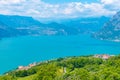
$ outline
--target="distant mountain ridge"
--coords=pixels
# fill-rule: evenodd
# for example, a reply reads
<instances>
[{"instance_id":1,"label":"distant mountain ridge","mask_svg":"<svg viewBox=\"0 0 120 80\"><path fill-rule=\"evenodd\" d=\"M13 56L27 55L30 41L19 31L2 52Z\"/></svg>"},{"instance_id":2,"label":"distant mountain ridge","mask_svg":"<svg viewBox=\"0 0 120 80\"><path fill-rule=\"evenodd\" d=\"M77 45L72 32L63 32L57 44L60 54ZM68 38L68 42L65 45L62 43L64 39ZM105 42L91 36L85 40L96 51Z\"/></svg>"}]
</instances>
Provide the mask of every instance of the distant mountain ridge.
<instances>
[{"instance_id":1,"label":"distant mountain ridge","mask_svg":"<svg viewBox=\"0 0 120 80\"><path fill-rule=\"evenodd\" d=\"M40 22L36 20L31 17L22 16L12 15L0 15L0 22L2 22L10 27L14 27L12 28L19 27L25 27L36 26L40 25L39 26L43 24L41 23Z\"/></svg>"},{"instance_id":2,"label":"distant mountain ridge","mask_svg":"<svg viewBox=\"0 0 120 80\"><path fill-rule=\"evenodd\" d=\"M89 33L97 31L100 29L101 29L102 25L110 19L107 17L101 16L103 17L94 17L90 18L92 17L86 18L79 18L67 20L62 22L63 24L69 27L73 27L78 30L82 33Z\"/></svg>"},{"instance_id":3,"label":"distant mountain ridge","mask_svg":"<svg viewBox=\"0 0 120 80\"><path fill-rule=\"evenodd\" d=\"M105 17L95 18L87 18L81 19L83 18L79 19L80 18L73 19L61 20L59 24L57 21L50 21L52 22L45 24L47 23L41 23L40 21L36 20L31 17L22 16L12 15L0 15L0 38L7 37L19 36L28 35L78 35L82 33L91 33L97 30L98 30L98 26L100 26L110 18Z\"/></svg>"},{"instance_id":4,"label":"distant mountain ridge","mask_svg":"<svg viewBox=\"0 0 120 80\"><path fill-rule=\"evenodd\" d=\"M0 23L0 39L2 37L6 37L17 36L19 32L16 30L12 28L8 27L8 26L1 22Z\"/></svg>"},{"instance_id":5,"label":"distant mountain ridge","mask_svg":"<svg viewBox=\"0 0 120 80\"><path fill-rule=\"evenodd\" d=\"M96 33L95 33L94 37L99 39L106 40L119 41L120 41L120 12L117 12L110 20L109 22L105 23L102 29Z\"/></svg>"},{"instance_id":6,"label":"distant mountain ridge","mask_svg":"<svg viewBox=\"0 0 120 80\"><path fill-rule=\"evenodd\" d=\"M4 15L0 15L0 38L6 37L10 37L24 35L28 35L29 34L27 30L26 31L27 27L32 27L40 25L43 25L38 21L33 19L32 17L18 16L14 15L16 16Z\"/></svg>"}]
</instances>

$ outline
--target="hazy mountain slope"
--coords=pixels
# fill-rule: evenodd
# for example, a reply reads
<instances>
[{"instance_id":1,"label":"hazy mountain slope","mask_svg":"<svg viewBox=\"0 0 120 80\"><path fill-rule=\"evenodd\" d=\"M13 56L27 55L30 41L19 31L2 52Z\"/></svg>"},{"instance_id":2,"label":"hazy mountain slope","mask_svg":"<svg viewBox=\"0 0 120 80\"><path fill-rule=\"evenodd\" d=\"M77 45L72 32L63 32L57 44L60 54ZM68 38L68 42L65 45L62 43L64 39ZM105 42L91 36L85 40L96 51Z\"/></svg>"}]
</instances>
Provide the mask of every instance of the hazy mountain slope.
<instances>
[{"instance_id":1,"label":"hazy mountain slope","mask_svg":"<svg viewBox=\"0 0 120 80\"><path fill-rule=\"evenodd\" d=\"M13 37L11 36L22 35L78 35L82 33L83 35L83 33L87 33L88 34L93 32L99 29L102 24L108 20L108 18L107 17L93 18L83 18L67 19L63 20L63 19L58 22L59 21L53 21L47 24L43 23L39 22L41 21L36 20L31 17L19 16L13 15L9 16L11 15L0 15L0 21L2 24L0 25L2 26L1 29L1 33L0 31L1 36L0 36L1 38L5 36L6 34L6 36L10 36ZM3 25L2 25L3 23L6 27L5 26L6 30L2 29Z\"/></svg>"},{"instance_id":2,"label":"hazy mountain slope","mask_svg":"<svg viewBox=\"0 0 120 80\"><path fill-rule=\"evenodd\" d=\"M0 15L0 21L10 27L15 27L13 28L20 27L31 27L38 26L42 26L42 22L41 24L40 22L36 20L31 17L22 16L12 15L14 16L10 15L12 16L8 15Z\"/></svg>"},{"instance_id":3,"label":"hazy mountain slope","mask_svg":"<svg viewBox=\"0 0 120 80\"><path fill-rule=\"evenodd\" d=\"M43 27L42 23L38 22L40 21L35 20L31 17L19 16L17 16L13 15L15 16L5 15L0 15L0 38L7 37L11 37L20 35L18 36L23 35L25 35L38 34L38 33L35 29L38 27L42 26Z\"/></svg>"},{"instance_id":4,"label":"hazy mountain slope","mask_svg":"<svg viewBox=\"0 0 120 80\"><path fill-rule=\"evenodd\" d=\"M95 33L94 37L97 38L101 39L110 40L119 41L120 39L120 12L119 12L113 16L110 20L109 22L105 23L103 27L99 32Z\"/></svg>"},{"instance_id":5,"label":"hazy mountain slope","mask_svg":"<svg viewBox=\"0 0 120 80\"><path fill-rule=\"evenodd\" d=\"M10 37L19 35L19 31L18 31L15 29L9 27L4 24L5 23L0 22L0 38L5 37Z\"/></svg>"},{"instance_id":6,"label":"hazy mountain slope","mask_svg":"<svg viewBox=\"0 0 120 80\"><path fill-rule=\"evenodd\" d=\"M61 34L72 35L85 34L83 33L88 34L89 34L99 30L102 26L103 24L109 20L109 17L98 17L94 18L93 17L89 18L79 18L67 19L63 19L57 20L53 22L52 22L46 26L49 27L55 30L60 32Z\"/></svg>"},{"instance_id":7,"label":"hazy mountain slope","mask_svg":"<svg viewBox=\"0 0 120 80\"><path fill-rule=\"evenodd\" d=\"M87 31L90 32L88 31L93 32L99 30L102 26L103 24L109 20L109 17L106 17L102 16L104 17L99 17L93 18L95 17L83 18L78 18L67 20L63 20L62 24L63 22L63 24L68 26L69 27L74 27L74 28L79 30L79 31L84 33L85 32Z\"/></svg>"}]
</instances>

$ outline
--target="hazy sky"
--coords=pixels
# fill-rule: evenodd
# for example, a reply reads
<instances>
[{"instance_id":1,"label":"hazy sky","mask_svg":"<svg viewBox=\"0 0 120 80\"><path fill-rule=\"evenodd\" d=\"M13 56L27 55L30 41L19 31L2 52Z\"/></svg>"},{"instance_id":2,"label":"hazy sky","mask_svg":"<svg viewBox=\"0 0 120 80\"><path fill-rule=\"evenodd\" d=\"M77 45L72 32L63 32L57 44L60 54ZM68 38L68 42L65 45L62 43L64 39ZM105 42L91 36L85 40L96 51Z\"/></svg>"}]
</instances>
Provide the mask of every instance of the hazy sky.
<instances>
[{"instance_id":1,"label":"hazy sky","mask_svg":"<svg viewBox=\"0 0 120 80\"><path fill-rule=\"evenodd\" d=\"M63 3L76 2L80 2L84 3L89 2L87 3L99 2L99 0L44 0L42 1L52 4L60 3L58 4Z\"/></svg>"},{"instance_id":2,"label":"hazy sky","mask_svg":"<svg viewBox=\"0 0 120 80\"><path fill-rule=\"evenodd\" d=\"M0 14L14 15L31 16L35 18L63 18L67 18L84 17L93 17L106 16L110 16L114 14L118 11L120 10L120 0L0 0Z\"/></svg>"}]
</instances>

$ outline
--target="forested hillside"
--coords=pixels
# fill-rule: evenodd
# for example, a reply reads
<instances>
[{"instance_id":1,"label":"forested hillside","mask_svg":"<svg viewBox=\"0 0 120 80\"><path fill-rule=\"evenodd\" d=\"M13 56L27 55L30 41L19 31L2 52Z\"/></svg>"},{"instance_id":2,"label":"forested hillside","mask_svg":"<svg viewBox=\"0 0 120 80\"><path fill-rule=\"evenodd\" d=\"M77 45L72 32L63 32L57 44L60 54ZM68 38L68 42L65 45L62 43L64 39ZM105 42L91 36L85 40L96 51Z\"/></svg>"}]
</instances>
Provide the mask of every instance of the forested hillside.
<instances>
[{"instance_id":1,"label":"forested hillside","mask_svg":"<svg viewBox=\"0 0 120 80\"><path fill-rule=\"evenodd\" d=\"M81 57L72 57L64 58L60 58L56 60L46 61L47 62L42 62L31 68L27 70L19 70L17 69L13 71L11 71L0 77L0 80L120 80L120 56L113 56L108 59L97 58L93 56L85 56Z\"/></svg>"}]
</instances>

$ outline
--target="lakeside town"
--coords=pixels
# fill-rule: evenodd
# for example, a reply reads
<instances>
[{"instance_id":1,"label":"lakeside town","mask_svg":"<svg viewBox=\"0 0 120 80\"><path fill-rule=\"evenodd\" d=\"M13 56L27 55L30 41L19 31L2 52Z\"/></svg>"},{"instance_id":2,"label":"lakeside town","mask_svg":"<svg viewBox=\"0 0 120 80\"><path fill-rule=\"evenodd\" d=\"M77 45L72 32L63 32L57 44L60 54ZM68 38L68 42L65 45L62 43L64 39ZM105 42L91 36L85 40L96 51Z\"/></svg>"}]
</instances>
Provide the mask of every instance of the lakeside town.
<instances>
[{"instance_id":1,"label":"lakeside town","mask_svg":"<svg viewBox=\"0 0 120 80\"><path fill-rule=\"evenodd\" d=\"M44 62L38 62L40 63L33 62L35 63L31 63L27 66L18 66L17 71L26 70L27 70L33 67L42 63ZM102 58L100 59L106 60L113 56L114 56L116 55L103 54L97 54L92 56L96 58ZM45 61L46 63L50 61Z\"/></svg>"}]
</instances>

